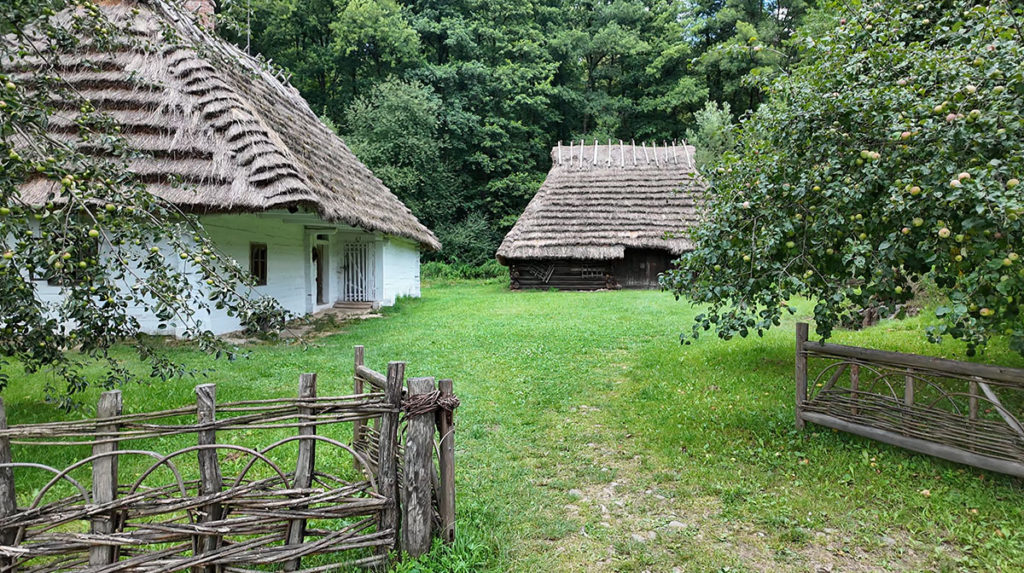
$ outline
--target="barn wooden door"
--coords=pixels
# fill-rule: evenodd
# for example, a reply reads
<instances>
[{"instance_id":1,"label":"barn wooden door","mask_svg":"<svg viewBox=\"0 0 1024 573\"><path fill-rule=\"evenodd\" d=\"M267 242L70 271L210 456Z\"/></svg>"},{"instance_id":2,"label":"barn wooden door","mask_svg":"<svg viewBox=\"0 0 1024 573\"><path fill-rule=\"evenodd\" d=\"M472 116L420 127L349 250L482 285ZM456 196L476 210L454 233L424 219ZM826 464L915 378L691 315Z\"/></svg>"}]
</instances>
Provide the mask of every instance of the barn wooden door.
<instances>
[{"instance_id":1,"label":"barn wooden door","mask_svg":"<svg viewBox=\"0 0 1024 573\"><path fill-rule=\"evenodd\" d=\"M372 301L371 294L368 284L371 275L370 270L371 264L370 245L366 243L349 243L344 246L344 261L342 269L342 278L343 300L349 302L355 302Z\"/></svg>"}]
</instances>

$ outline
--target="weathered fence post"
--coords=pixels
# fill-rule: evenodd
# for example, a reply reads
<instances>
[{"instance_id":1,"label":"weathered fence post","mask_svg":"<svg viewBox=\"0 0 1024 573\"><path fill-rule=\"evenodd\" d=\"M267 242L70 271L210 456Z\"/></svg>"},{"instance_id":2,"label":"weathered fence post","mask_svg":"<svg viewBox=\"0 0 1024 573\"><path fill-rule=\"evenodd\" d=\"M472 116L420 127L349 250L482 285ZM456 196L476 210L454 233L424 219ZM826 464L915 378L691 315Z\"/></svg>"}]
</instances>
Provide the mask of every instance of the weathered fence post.
<instances>
[{"instance_id":1,"label":"weathered fence post","mask_svg":"<svg viewBox=\"0 0 1024 573\"><path fill-rule=\"evenodd\" d=\"M0 518L9 516L17 512L13 467L2 467L0 471ZM8 464L13 462L9 438L3 435L0 439L0 464ZM0 543L6 546L13 545L17 532L15 527L0 531ZM13 571L15 557L0 557L0 568L9 571ZM5 408L2 398L0 398L0 430L6 430L8 426Z\"/></svg>"},{"instance_id":2,"label":"weathered fence post","mask_svg":"<svg viewBox=\"0 0 1024 573\"><path fill-rule=\"evenodd\" d=\"M914 404L914 379L913 372L910 368L906 369L904 395L904 405L911 408Z\"/></svg>"},{"instance_id":3,"label":"weathered fence post","mask_svg":"<svg viewBox=\"0 0 1024 573\"><path fill-rule=\"evenodd\" d=\"M797 322L796 327L796 343L795 366L796 389L795 406L796 429L803 429L805 425L802 415L803 411L803 406L807 398L807 357L804 351L804 346L807 342L808 338L808 323Z\"/></svg>"},{"instance_id":4,"label":"weathered fence post","mask_svg":"<svg viewBox=\"0 0 1024 573\"><path fill-rule=\"evenodd\" d=\"M219 465L218 453L215 448L198 450L198 461L200 477L199 488L200 496L214 495L222 491L222 477ZM197 420L199 427L214 424L216 420L216 384L204 384L196 387L197 403ZM193 541L196 554L210 552L219 548L221 539L219 535L213 534L199 536ZM223 509L220 503L211 503L203 507L200 513L200 522L208 522L219 521L223 516ZM216 444L216 431L212 429L200 429L197 433L199 446ZM200 569L206 573L216 573L220 568L216 566L205 566Z\"/></svg>"},{"instance_id":5,"label":"weathered fence post","mask_svg":"<svg viewBox=\"0 0 1024 573\"><path fill-rule=\"evenodd\" d=\"M972 423L978 420L978 412L979 408L978 403L978 383L973 379L969 381L969 419Z\"/></svg>"},{"instance_id":6,"label":"weathered fence post","mask_svg":"<svg viewBox=\"0 0 1024 573\"><path fill-rule=\"evenodd\" d=\"M439 462L440 484L438 495L438 503L441 527L440 536L445 543L453 543L455 538L455 466L454 462L455 438L454 411L441 409L437 413L437 425L440 437L439 448ZM438 389L442 399L454 396L452 379L443 379L438 382Z\"/></svg>"},{"instance_id":7,"label":"weathered fence post","mask_svg":"<svg viewBox=\"0 0 1024 573\"><path fill-rule=\"evenodd\" d=\"M398 538L400 511L399 503L397 465L398 428L405 366L405 362L389 362L385 387L385 401L392 409L381 416L378 473L378 485L381 494L390 500L385 506L380 515L379 531L392 530L397 544ZM382 551L386 552L392 548L382 547Z\"/></svg>"},{"instance_id":8,"label":"weathered fence post","mask_svg":"<svg viewBox=\"0 0 1024 573\"><path fill-rule=\"evenodd\" d=\"M110 455L95 459L92 463L92 504L100 505L112 502L117 497L118 479L118 456ZM97 420L120 417L122 410L122 396L119 390L101 393L97 409ZM101 424L97 426L97 442L92 449L93 456L115 452L118 448L118 442L112 435L118 431L118 424ZM117 558L116 547L111 545L91 545L89 552L89 565L94 566L112 564ZM116 511L91 518L91 534L96 535L109 535L115 531L117 523Z\"/></svg>"},{"instance_id":9,"label":"weathered fence post","mask_svg":"<svg viewBox=\"0 0 1024 573\"><path fill-rule=\"evenodd\" d=\"M404 518L402 522L402 548L413 557L418 557L429 551L432 531L432 508L433 440L435 428L433 411L424 413L407 412L407 423L403 473L404 479ZM436 380L432 378L409 378L408 383L408 399L412 400L418 395L434 393Z\"/></svg>"},{"instance_id":10,"label":"weathered fence post","mask_svg":"<svg viewBox=\"0 0 1024 573\"><path fill-rule=\"evenodd\" d=\"M364 386L362 378L357 373L358 367L364 365L364 348L361 344L354 347L354 395L360 395L364 393ZM362 420L357 420L353 422L353 434L352 443L353 449L360 450L362 446L363 438L363 429L365 422ZM353 462L355 469L360 469L361 466L358 460L354 458Z\"/></svg>"},{"instance_id":11,"label":"weathered fence post","mask_svg":"<svg viewBox=\"0 0 1024 573\"><path fill-rule=\"evenodd\" d=\"M859 413L859 409L856 405L859 399L860 365L854 362L850 367L850 376L851 380L850 385L850 393L851 399L854 405L851 408L851 412L853 416L857 416Z\"/></svg>"},{"instance_id":12,"label":"weathered fence post","mask_svg":"<svg viewBox=\"0 0 1024 573\"><path fill-rule=\"evenodd\" d=\"M316 441L312 439L300 440L293 489L305 489L311 487L315 466L315 451ZM312 436L316 434L316 426L311 418L315 414L314 403L309 406L298 406L298 416L300 425L298 431L298 436ZM304 541L306 528L306 518L290 520L288 528L286 543L293 546L301 545ZM299 388L299 400L310 400L315 399L317 394L315 373L300 375ZM294 571L299 569L301 559L297 557L285 562L284 571ZM299 504L292 509L305 510L306 504Z\"/></svg>"}]
</instances>

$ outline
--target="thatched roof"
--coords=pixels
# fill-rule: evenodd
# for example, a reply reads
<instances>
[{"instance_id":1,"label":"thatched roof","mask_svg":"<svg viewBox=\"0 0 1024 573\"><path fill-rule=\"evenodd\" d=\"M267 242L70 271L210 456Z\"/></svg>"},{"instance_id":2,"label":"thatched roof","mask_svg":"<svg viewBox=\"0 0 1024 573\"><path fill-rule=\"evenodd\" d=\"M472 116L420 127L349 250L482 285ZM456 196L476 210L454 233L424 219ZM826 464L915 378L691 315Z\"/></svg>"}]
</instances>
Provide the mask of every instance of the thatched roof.
<instances>
[{"instance_id":1,"label":"thatched roof","mask_svg":"<svg viewBox=\"0 0 1024 573\"><path fill-rule=\"evenodd\" d=\"M621 259L626 248L660 249L679 254L692 248L691 243L682 235L696 220L695 204L704 188L694 165L694 147L685 145L629 144L587 145L581 143L568 146L560 145L552 150L552 167L545 181L498 249L497 256L500 262L516 259Z\"/></svg>"},{"instance_id":2,"label":"thatched roof","mask_svg":"<svg viewBox=\"0 0 1024 573\"><path fill-rule=\"evenodd\" d=\"M414 240L426 249L439 250L440 242L384 184L352 154L343 141L319 120L296 89L282 81L265 65L195 24L192 17L163 0L121 1L101 7L109 19L128 24L139 45L113 53L95 52L61 60L59 73L99 109L119 122L130 143L150 157L133 162L132 168L155 194L194 212L254 212L293 207L307 208L326 220ZM51 119L51 132L67 138L74 137L75 110L63 110ZM42 203L54 182L38 177L22 186L23 199Z\"/></svg>"}]
</instances>

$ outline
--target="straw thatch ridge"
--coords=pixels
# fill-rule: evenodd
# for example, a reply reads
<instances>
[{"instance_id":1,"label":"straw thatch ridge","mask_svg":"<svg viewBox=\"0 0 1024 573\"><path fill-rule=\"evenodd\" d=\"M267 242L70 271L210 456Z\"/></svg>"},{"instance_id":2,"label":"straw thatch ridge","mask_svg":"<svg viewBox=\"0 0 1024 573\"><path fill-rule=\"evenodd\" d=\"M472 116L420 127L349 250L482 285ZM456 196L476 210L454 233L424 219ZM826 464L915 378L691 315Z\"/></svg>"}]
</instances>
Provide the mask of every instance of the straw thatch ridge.
<instances>
[{"instance_id":1,"label":"straw thatch ridge","mask_svg":"<svg viewBox=\"0 0 1024 573\"><path fill-rule=\"evenodd\" d=\"M138 46L111 53L81 53L63 59L58 66L61 75L98 109L118 121L130 143L150 157L134 161L132 166L153 193L193 212L254 212L293 207L308 208L327 221L411 239L430 250L439 250L440 242L387 187L356 158L340 138L319 120L296 89L282 82L263 64L197 25L190 16L163 0L124 1L101 7L109 19L127 25ZM40 204L55 190L53 181L39 177L21 187L24 200ZM52 118L51 133L64 138L74 138L75 109L65 109Z\"/></svg>"},{"instance_id":2,"label":"straw thatch ridge","mask_svg":"<svg viewBox=\"0 0 1024 573\"><path fill-rule=\"evenodd\" d=\"M681 235L696 222L696 206L705 187L694 165L694 148L685 144L642 144L610 143L606 145L576 142L568 146L560 144L552 150L552 167L544 183L496 252L498 260L505 265L511 260L568 259L593 260L622 259L627 248L666 250L675 256L693 248L690 241Z\"/></svg>"}]
</instances>

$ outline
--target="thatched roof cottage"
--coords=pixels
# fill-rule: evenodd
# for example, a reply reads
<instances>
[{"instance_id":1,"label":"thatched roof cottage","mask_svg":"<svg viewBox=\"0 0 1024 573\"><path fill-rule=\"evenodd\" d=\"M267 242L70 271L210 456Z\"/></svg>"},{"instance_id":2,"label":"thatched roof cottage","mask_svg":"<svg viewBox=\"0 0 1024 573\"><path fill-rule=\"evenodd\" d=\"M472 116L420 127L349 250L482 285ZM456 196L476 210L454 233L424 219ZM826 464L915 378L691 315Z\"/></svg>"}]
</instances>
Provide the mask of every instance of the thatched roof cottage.
<instances>
[{"instance_id":1,"label":"thatched roof cottage","mask_svg":"<svg viewBox=\"0 0 1024 573\"><path fill-rule=\"evenodd\" d=\"M659 274L667 270L672 259L692 248L684 233L696 220L696 204L704 188L694 165L694 147L685 145L629 144L587 145L582 142L576 145L558 146L551 151L552 167L545 181L498 249L498 261L510 268L510 288L555 288L581 290L612 288L657 288Z\"/></svg>"},{"instance_id":2,"label":"thatched roof cottage","mask_svg":"<svg viewBox=\"0 0 1024 573\"><path fill-rule=\"evenodd\" d=\"M146 157L134 161L132 168L147 184L150 191L196 214L221 251L252 271L259 284L258 291L275 298L288 310L302 315L345 300L390 306L398 296L419 296L419 251L440 249L436 236L352 154L343 141L319 120L298 92L265 65L196 24L194 16L162 0L102 2L107 17L128 24L133 35L153 48L94 54L89 62L62 61L63 77L122 126L122 132ZM41 178L27 182L22 189L24 199L43 201L54 182ZM54 134L75 133L73 112L55 114L51 123ZM207 19L213 10L212 0L189 0L187 8ZM213 316L212 331L223 332L237 328L237 322L225 316Z\"/></svg>"}]
</instances>

